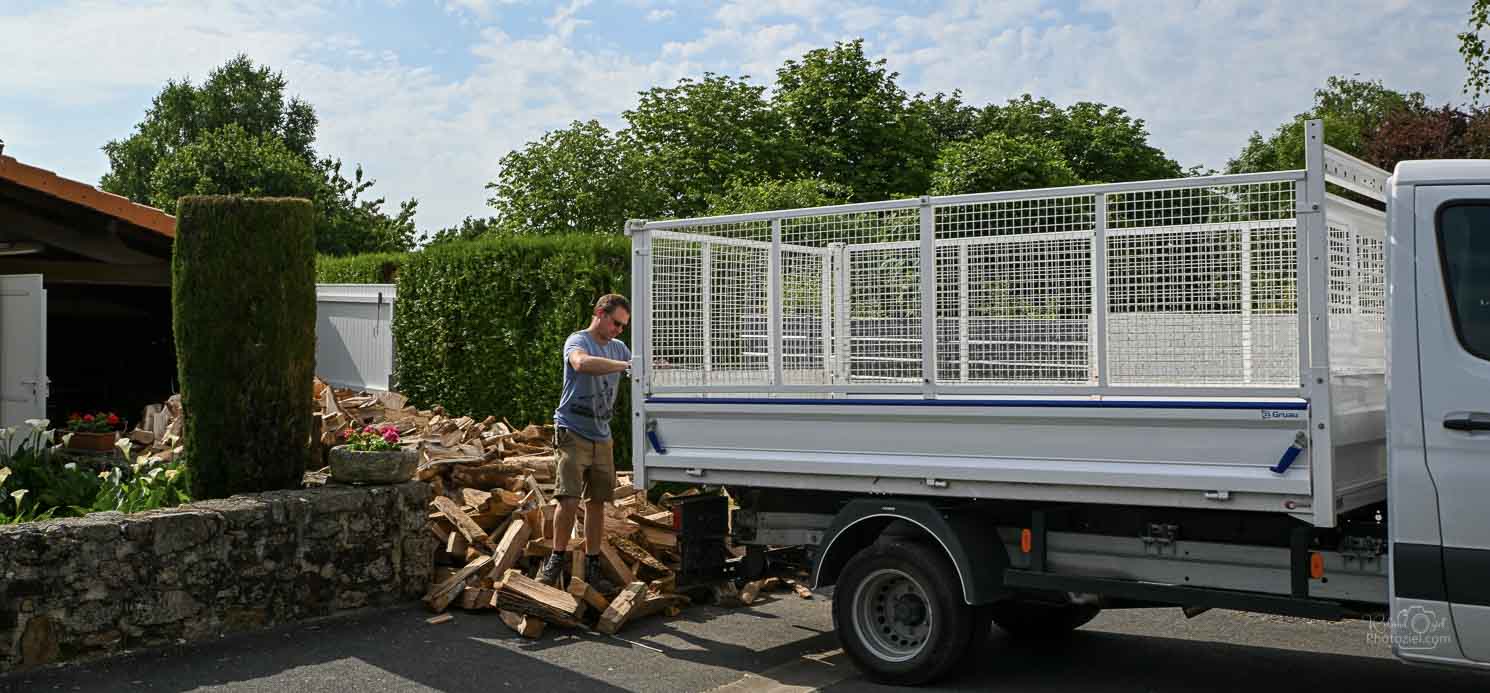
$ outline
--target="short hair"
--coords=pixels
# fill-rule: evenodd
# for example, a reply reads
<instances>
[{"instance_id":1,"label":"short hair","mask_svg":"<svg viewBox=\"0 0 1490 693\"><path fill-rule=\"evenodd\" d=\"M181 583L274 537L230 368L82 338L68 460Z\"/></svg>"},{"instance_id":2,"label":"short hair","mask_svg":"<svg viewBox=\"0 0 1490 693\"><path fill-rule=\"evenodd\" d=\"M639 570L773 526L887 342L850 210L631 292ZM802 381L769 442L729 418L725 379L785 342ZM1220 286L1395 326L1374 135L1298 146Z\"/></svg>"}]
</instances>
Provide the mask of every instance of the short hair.
<instances>
[{"instance_id":1,"label":"short hair","mask_svg":"<svg viewBox=\"0 0 1490 693\"><path fill-rule=\"evenodd\" d=\"M628 301L623 295L612 293L600 297L594 306L608 315L612 313L618 308L623 309L630 313L631 309Z\"/></svg>"}]
</instances>

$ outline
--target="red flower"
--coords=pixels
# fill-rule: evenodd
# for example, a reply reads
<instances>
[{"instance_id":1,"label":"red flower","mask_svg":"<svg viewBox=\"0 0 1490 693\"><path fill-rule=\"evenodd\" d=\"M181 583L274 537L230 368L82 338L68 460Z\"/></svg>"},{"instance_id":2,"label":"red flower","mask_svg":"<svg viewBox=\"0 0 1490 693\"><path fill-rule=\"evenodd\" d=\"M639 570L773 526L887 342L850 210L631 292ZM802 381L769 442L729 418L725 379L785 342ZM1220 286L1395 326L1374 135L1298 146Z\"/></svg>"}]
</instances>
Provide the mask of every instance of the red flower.
<instances>
[{"instance_id":1,"label":"red flower","mask_svg":"<svg viewBox=\"0 0 1490 693\"><path fill-rule=\"evenodd\" d=\"M117 415L110 413L107 419L107 423L111 426L118 425L120 420Z\"/></svg>"},{"instance_id":2,"label":"red flower","mask_svg":"<svg viewBox=\"0 0 1490 693\"><path fill-rule=\"evenodd\" d=\"M94 421L94 417L91 413L83 416L83 422L90 423Z\"/></svg>"}]
</instances>

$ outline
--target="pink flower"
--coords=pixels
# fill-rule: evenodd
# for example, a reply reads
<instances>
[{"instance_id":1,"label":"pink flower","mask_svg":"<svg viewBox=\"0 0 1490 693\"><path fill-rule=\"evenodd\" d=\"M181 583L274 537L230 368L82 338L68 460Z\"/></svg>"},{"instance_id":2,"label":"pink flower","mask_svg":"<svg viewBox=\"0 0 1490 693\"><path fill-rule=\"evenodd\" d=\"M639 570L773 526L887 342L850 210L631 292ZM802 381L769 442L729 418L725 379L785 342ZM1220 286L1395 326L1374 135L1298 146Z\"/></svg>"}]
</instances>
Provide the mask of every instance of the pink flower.
<instances>
[{"instance_id":1,"label":"pink flower","mask_svg":"<svg viewBox=\"0 0 1490 693\"><path fill-rule=\"evenodd\" d=\"M384 432L382 437L386 442L394 444L399 443L399 436L395 430L389 429Z\"/></svg>"},{"instance_id":2,"label":"pink flower","mask_svg":"<svg viewBox=\"0 0 1490 693\"><path fill-rule=\"evenodd\" d=\"M380 428L380 432L386 436L389 432L396 432L396 428L391 424L385 424Z\"/></svg>"},{"instance_id":3,"label":"pink flower","mask_svg":"<svg viewBox=\"0 0 1490 693\"><path fill-rule=\"evenodd\" d=\"M379 433L376 428L368 424L362 431L362 433L367 434L373 434L375 435Z\"/></svg>"}]
</instances>

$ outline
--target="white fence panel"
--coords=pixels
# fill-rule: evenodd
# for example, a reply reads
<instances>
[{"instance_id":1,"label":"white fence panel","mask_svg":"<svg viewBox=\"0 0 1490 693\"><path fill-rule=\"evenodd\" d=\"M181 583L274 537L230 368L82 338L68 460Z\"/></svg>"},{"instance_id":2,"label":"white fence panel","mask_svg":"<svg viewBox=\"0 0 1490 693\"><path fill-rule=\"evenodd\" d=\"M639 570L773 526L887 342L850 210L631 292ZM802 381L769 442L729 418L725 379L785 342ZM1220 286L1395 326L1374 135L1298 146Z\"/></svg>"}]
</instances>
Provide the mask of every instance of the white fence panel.
<instances>
[{"instance_id":1,"label":"white fence panel","mask_svg":"<svg viewBox=\"0 0 1490 693\"><path fill-rule=\"evenodd\" d=\"M396 297L395 284L317 284L317 337L316 374L329 384L342 387L381 391L390 390L395 361L393 352L392 321Z\"/></svg>"}]
</instances>

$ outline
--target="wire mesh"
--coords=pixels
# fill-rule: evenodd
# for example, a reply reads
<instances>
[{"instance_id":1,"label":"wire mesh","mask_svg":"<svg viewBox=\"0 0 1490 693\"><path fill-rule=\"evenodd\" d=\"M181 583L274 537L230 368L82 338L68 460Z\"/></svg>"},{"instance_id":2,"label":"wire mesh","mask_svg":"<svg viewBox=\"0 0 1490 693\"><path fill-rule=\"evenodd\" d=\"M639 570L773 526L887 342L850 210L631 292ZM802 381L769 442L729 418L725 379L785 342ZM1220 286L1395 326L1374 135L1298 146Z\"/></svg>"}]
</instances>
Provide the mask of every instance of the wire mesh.
<instances>
[{"instance_id":1,"label":"wire mesh","mask_svg":"<svg viewBox=\"0 0 1490 693\"><path fill-rule=\"evenodd\" d=\"M1295 246L1289 244L1296 222L1295 185L1287 180L1226 186L1180 187L1108 195L1107 244L1108 362L1110 383L1129 385L1217 386L1297 385L1297 316L1288 297L1295 294Z\"/></svg>"},{"instance_id":2,"label":"wire mesh","mask_svg":"<svg viewBox=\"0 0 1490 693\"><path fill-rule=\"evenodd\" d=\"M1094 370L1090 346L1092 241L1095 227L1095 204L1093 196L1014 200L940 207L936 210L935 229L937 246L937 381L941 383L1076 383L1089 381Z\"/></svg>"},{"instance_id":3,"label":"wire mesh","mask_svg":"<svg viewBox=\"0 0 1490 693\"><path fill-rule=\"evenodd\" d=\"M1349 213L1348 221L1329 218L1329 257L1330 363L1332 374L1379 374L1385 372L1385 289L1384 220L1375 215Z\"/></svg>"},{"instance_id":4,"label":"wire mesh","mask_svg":"<svg viewBox=\"0 0 1490 693\"><path fill-rule=\"evenodd\" d=\"M919 235L919 208L912 207L893 210L785 219L782 223L783 266L789 270L794 263L800 270L783 277L784 309L783 316L814 314L837 335L801 340L804 352L827 353L827 365L820 370L824 378L846 383L921 382L921 321ZM804 355L784 360L785 379L789 381L811 378L803 372L819 362ZM821 265L804 257L827 258L831 272L823 273ZM789 328L807 321L782 318ZM803 326L804 334L825 334ZM800 298L788 299L786 294L795 291Z\"/></svg>"},{"instance_id":5,"label":"wire mesh","mask_svg":"<svg viewBox=\"0 0 1490 693\"><path fill-rule=\"evenodd\" d=\"M1217 184L1177 181L1172 188L946 204L934 207L934 382L943 386L1096 384L1103 365L1113 386L1297 387L1299 352L1295 180ZM726 393L731 386L920 384L922 373L921 207L914 206L780 219L779 267L772 267L771 222L677 224L653 231L651 348L654 386L699 386ZM1353 234L1343 227L1332 232L1330 296L1336 315L1377 319L1382 309L1382 249L1378 236ZM771 272L780 279L781 383L772 383ZM1093 256L1099 194L1105 195L1105 255ZM1094 306L1094 281L1104 281L1105 304ZM1098 329L1105 325L1107 354L1097 354ZM1105 276L1093 276L1099 259L1106 264ZM1369 340L1370 328L1352 327Z\"/></svg>"},{"instance_id":6,"label":"wire mesh","mask_svg":"<svg viewBox=\"0 0 1490 693\"><path fill-rule=\"evenodd\" d=\"M651 273L650 332L652 383L663 386L769 385L768 334L768 282L770 274L770 226L762 221L672 231L653 231Z\"/></svg>"}]
</instances>

